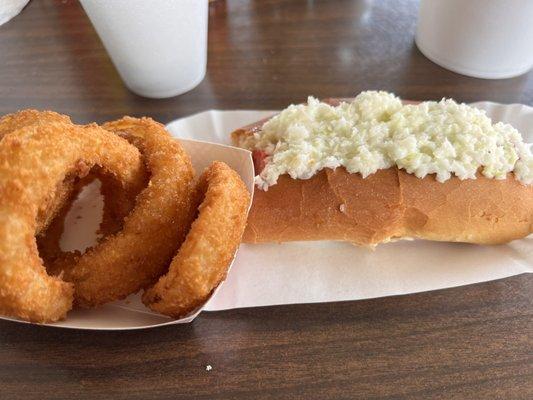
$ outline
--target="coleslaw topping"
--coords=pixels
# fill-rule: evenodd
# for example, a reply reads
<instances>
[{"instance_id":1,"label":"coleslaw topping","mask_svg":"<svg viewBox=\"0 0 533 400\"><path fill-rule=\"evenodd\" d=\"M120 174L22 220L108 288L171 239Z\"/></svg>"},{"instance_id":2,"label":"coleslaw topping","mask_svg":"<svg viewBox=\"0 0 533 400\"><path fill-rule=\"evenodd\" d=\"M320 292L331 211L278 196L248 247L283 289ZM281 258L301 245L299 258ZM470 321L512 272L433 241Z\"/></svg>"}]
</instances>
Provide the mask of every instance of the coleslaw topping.
<instances>
[{"instance_id":1,"label":"coleslaw topping","mask_svg":"<svg viewBox=\"0 0 533 400\"><path fill-rule=\"evenodd\" d=\"M266 153L265 166L255 180L258 187L264 190L275 184L280 175L287 174L294 179L308 179L324 168L344 167L350 173L360 173L364 178L379 170L395 166L421 178L433 173L438 181L443 182L455 176L461 179L475 179L478 172L489 178L506 179L508 172L514 172L514 177L524 184L533 184L533 159L531 144L525 143L519 132L509 124L495 123L482 110L447 99L405 105L393 94L382 91L368 91L360 93L352 102L343 102L336 106L322 102L310 96L306 104L291 105L265 123L260 130L244 139L241 145L250 150L260 150Z\"/></svg>"}]
</instances>

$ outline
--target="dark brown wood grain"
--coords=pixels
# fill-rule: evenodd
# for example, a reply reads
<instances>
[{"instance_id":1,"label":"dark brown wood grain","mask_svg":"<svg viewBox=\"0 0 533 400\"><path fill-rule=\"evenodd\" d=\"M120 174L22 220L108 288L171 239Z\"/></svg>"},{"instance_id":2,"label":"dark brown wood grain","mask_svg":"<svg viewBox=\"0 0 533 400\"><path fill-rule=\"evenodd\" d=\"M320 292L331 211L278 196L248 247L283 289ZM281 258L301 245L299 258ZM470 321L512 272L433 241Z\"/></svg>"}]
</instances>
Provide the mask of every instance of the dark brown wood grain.
<instances>
[{"instance_id":1,"label":"dark brown wood grain","mask_svg":"<svg viewBox=\"0 0 533 400\"><path fill-rule=\"evenodd\" d=\"M193 324L132 332L78 332L31 326L0 321L0 399L147 399L226 398L253 399L533 399L533 276L523 275L493 282L421 294L355 302L259 308L202 314ZM425 59L413 44L417 1L219 0L211 4L208 73L201 85L189 93L173 99L149 101L126 90L77 1L34 0L17 18L0 27L0 115L27 107L52 109L72 115L79 122L108 120L124 115L149 115L164 122L205 109L273 109L304 100L309 93L321 97L349 97L364 89L392 90L404 98L419 100L452 96L461 101L487 100L533 104L533 73L509 80L488 81L461 76L443 69Z\"/></svg>"}]
</instances>

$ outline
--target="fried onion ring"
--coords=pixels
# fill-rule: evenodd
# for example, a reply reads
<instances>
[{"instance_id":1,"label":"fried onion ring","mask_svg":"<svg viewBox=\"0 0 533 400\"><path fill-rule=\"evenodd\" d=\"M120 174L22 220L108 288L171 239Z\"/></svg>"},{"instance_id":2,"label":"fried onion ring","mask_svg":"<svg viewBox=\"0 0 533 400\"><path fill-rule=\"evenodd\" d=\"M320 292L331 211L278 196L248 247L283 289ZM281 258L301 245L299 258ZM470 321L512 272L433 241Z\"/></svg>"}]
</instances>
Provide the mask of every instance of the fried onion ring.
<instances>
[{"instance_id":1,"label":"fried onion ring","mask_svg":"<svg viewBox=\"0 0 533 400\"><path fill-rule=\"evenodd\" d=\"M203 199L199 208L199 213L176 256L173 260L166 275L162 276L157 283L144 293L142 299L144 304L155 311L176 318L184 316L201 306L212 292L226 276L228 268L238 247L245 227L250 198L248 191L237 173L222 162L214 162L202 175L197 186L197 196Z\"/></svg>"},{"instance_id":2,"label":"fried onion ring","mask_svg":"<svg viewBox=\"0 0 533 400\"><path fill-rule=\"evenodd\" d=\"M60 266L64 279L75 284L75 303L82 307L93 307L111 301L123 298L153 283L166 269L172 257L184 239L194 215L191 198L192 192L193 169L189 158L178 142L172 138L162 125L149 118L140 119L127 117L123 119L105 124L103 128L125 138L140 149L151 177L147 186L137 197L134 209L125 219L122 230L104 239L99 245L82 255L78 254L75 260L67 260L66 264Z\"/></svg>"},{"instance_id":3,"label":"fried onion ring","mask_svg":"<svg viewBox=\"0 0 533 400\"><path fill-rule=\"evenodd\" d=\"M0 118L0 141L6 134L30 125L39 124L47 124L53 122L71 123L71 119L67 116L51 111L41 111L30 109L22 110L15 113L5 115Z\"/></svg>"},{"instance_id":4,"label":"fried onion ring","mask_svg":"<svg viewBox=\"0 0 533 400\"><path fill-rule=\"evenodd\" d=\"M0 142L6 134L31 125L41 125L56 122L71 123L70 117L50 111L41 111L29 109L3 116L0 120ZM73 177L66 176L64 181L58 183L55 192L51 193L49 198L41 204L37 218L37 233L44 231L60 211L64 204L68 201L74 185L74 181Z\"/></svg>"},{"instance_id":5,"label":"fried onion ring","mask_svg":"<svg viewBox=\"0 0 533 400\"><path fill-rule=\"evenodd\" d=\"M136 196L146 185L146 177L140 177L133 182L121 182L101 168L95 166L86 177L68 176L62 181L58 183L56 190L41 206L37 219L37 242L40 256L45 261L45 265L51 265L53 261L65 255L60 246L60 239L64 229L64 218L70 209L72 203L85 186L97 179L101 182L101 193L104 197L104 207L102 220L99 231L103 236L115 233L121 228L124 218L133 208ZM0 118L0 140L8 133L32 125L41 125L56 122L72 124L71 119L67 116L51 111L42 111L27 109L18 112L6 115Z\"/></svg>"},{"instance_id":6,"label":"fried onion ring","mask_svg":"<svg viewBox=\"0 0 533 400\"><path fill-rule=\"evenodd\" d=\"M134 207L136 195L146 186L146 177L140 177L134 185L130 184L125 186L100 168L93 168L87 176L76 181L67 200L47 228L39 233L37 237L37 242L39 253L45 264L48 273L56 275L61 272L54 267L59 264L58 259L73 256L62 250L60 243L65 227L65 219L74 202L85 187L96 181L100 181L100 193L103 197L103 213L98 232L99 238L96 243L101 242L106 236L114 234L121 230L124 219Z\"/></svg>"},{"instance_id":7,"label":"fried onion ring","mask_svg":"<svg viewBox=\"0 0 533 400\"><path fill-rule=\"evenodd\" d=\"M84 176L95 165L102 167L122 182L133 182L143 175L144 167L138 150L122 139L94 125L82 127L63 122L51 122L44 124L34 124L6 134L0 142L0 313L36 322L52 322L63 318L72 306L74 289L72 284L47 274L38 253L35 236L39 228L38 220L39 212L49 199L54 198L58 184L67 176Z\"/></svg>"}]
</instances>

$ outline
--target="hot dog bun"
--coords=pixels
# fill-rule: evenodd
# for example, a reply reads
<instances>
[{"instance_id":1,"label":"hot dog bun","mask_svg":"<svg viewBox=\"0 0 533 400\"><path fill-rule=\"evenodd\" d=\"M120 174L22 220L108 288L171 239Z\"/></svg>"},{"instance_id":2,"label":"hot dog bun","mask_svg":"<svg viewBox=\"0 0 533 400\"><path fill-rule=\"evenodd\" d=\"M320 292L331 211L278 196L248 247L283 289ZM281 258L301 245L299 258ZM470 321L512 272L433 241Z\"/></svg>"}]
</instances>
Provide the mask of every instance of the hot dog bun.
<instances>
[{"instance_id":1,"label":"hot dog bun","mask_svg":"<svg viewBox=\"0 0 533 400\"><path fill-rule=\"evenodd\" d=\"M339 240L361 245L371 246L393 240L411 238L483 244L505 243L529 235L533 230L533 186L524 186L511 177L505 180L490 179L480 176L476 179L460 180L455 177L441 184L432 177L418 178L396 168L381 170L365 179L358 174L349 174L343 167L335 170L326 169L307 180L296 180L284 175L268 191L256 190L243 241L249 243L318 240Z\"/></svg>"},{"instance_id":2,"label":"hot dog bun","mask_svg":"<svg viewBox=\"0 0 533 400\"><path fill-rule=\"evenodd\" d=\"M307 180L293 179L286 175L281 176L276 184L264 191L256 188L243 241L249 243L321 240L339 240L361 245L370 246L394 240L416 238L432 240L484 244L495 244L504 243L527 236L533 232L533 185L523 185L510 174L504 180L490 179L478 174L477 179L461 179L453 177L443 183L437 182L433 175L419 178L395 167L379 171L363 179L360 174L351 174L341 167L334 170L326 168ZM233 132L232 139L237 147L245 137L260 129L264 120Z\"/></svg>"}]
</instances>

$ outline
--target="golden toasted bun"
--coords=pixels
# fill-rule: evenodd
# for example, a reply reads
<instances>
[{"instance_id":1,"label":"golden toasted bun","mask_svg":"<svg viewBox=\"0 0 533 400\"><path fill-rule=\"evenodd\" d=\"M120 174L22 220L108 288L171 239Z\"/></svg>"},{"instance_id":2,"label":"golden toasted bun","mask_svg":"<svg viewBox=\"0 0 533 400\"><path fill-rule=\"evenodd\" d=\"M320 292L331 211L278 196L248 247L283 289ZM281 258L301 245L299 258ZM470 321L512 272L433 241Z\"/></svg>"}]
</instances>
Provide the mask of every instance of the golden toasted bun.
<instances>
[{"instance_id":1,"label":"golden toasted bun","mask_svg":"<svg viewBox=\"0 0 533 400\"><path fill-rule=\"evenodd\" d=\"M364 179L358 174L349 174L343 167L335 170L326 169L307 180L295 180L286 175L280 177L277 184L270 187L268 191L256 189L243 241L250 243L319 240L339 240L370 246L397 239L418 238L431 240L488 244L504 243L527 236L533 232L533 185L524 186L511 176L504 180L489 179L479 175L477 179L461 180L454 177L441 184L431 176L421 179L396 168L382 170Z\"/></svg>"},{"instance_id":2,"label":"golden toasted bun","mask_svg":"<svg viewBox=\"0 0 533 400\"><path fill-rule=\"evenodd\" d=\"M533 185L523 185L510 174L505 180L490 179L480 175L475 179L461 180L455 176L441 184L432 175L421 179L396 168L381 170L364 179L358 174L350 174L343 167L335 170L325 169L308 180L293 179L286 175L280 176L277 184L264 191L256 189L243 241L249 243L324 240L340 240L368 246L398 239L417 238L433 240L485 244L499 244L525 237L533 232ZM232 132L232 139L235 145L240 146L243 139L259 129L265 121L261 121Z\"/></svg>"}]
</instances>

